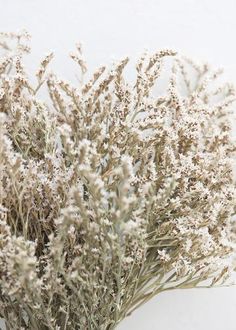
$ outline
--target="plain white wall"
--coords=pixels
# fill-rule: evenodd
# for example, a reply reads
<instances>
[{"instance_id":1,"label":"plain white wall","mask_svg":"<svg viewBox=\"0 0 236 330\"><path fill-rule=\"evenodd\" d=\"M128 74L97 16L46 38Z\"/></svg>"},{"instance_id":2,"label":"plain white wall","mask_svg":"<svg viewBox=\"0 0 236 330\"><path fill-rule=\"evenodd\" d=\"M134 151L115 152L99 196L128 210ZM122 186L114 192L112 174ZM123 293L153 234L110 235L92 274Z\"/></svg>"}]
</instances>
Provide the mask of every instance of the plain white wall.
<instances>
[{"instance_id":1,"label":"plain white wall","mask_svg":"<svg viewBox=\"0 0 236 330\"><path fill-rule=\"evenodd\" d=\"M124 56L128 54L136 58L146 48L154 50L166 47L173 48L195 58L205 60L216 66L224 67L226 71L226 76L236 83L236 49L234 36L236 29L236 0L102 0L0 0L0 31L14 31L25 27L33 36L32 42L33 50L27 60L27 64L30 70L36 69L38 63L44 54L50 50L55 50L56 56L53 66L58 72L69 79L75 79L74 67L66 57L68 52L74 48L74 44L78 41L83 42L87 60L91 69L99 65ZM230 288L220 289L176 291L161 294L131 316L120 325L119 330L210 330L236 330L235 318L236 314L236 288Z\"/></svg>"}]
</instances>

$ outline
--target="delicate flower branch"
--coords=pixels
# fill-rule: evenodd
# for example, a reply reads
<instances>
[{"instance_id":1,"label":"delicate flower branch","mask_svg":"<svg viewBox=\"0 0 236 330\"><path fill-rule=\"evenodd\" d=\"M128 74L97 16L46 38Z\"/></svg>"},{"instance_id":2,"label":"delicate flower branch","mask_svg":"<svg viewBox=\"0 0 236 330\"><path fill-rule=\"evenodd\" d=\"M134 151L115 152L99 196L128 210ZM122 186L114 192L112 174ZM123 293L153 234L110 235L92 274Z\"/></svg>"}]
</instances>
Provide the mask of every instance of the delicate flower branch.
<instances>
[{"instance_id":1,"label":"delicate flower branch","mask_svg":"<svg viewBox=\"0 0 236 330\"><path fill-rule=\"evenodd\" d=\"M219 87L215 82L220 72L212 72L207 65L198 65L170 50L162 50L152 55L144 54L137 63L135 82L126 81L123 71L128 63L128 58L123 59L112 68L101 67L89 78L80 45L71 57L80 67L83 78L79 87L67 82L47 70L54 54L49 54L42 61L36 74L36 85L32 84L25 71L23 63L24 53L29 51L27 44L28 34L2 33L0 44L3 48L0 62L0 316L5 319L7 329L15 330L70 329L114 329L120 321L141 305L160 292L173 289L220 285L227 280L234 269L235 243L235 182L233 173L235 142L232 136L232 106L235 100L235 89L227 83ZM169 77L165 95L156 96L155 88L162 73ZM50 102L39 99L38 92L42 89L49 92ZM166 60L173 66L170 73L165 65Z\"/></svg>"}]
</instances>

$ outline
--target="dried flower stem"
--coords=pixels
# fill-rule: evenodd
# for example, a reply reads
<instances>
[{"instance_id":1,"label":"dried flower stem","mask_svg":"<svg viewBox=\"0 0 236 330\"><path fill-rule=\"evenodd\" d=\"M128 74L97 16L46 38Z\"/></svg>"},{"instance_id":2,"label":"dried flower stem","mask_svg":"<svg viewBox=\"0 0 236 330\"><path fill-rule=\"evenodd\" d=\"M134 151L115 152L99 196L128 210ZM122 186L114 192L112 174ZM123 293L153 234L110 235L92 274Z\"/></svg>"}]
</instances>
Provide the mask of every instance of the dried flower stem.
<instances>
[{"instance_id":1,"label":"dried flower stem","mask_svg":"<svg viewBox=\"0 0 236 330\"><path fill-rule=\"evenodd\" d=\"M228 280L235 267L235 182L233 170L235 151L235 142L232 136L232 111L235 100L235 90L229 83L219 86L215 82L221 71L212 72L207 65L199 65L171 50L162 50L152 55L144 54L136 65L137 76L134 82L128 82L123 72L129 59L125 58L111 68L102 67L95 71L91 78L87 79L87 67L79 44L71 57L80 66L81 74L80 85L76 86L47 71L54 54L47 55L42 61L36 74L36 85L32 84L25 71L23 63L25 52L29 51L27 34L1 33L2 54L0 58L0 317L5 319L7 329L112 330L127 316L158 293L179 288L220 286ZM169 77L165 95L156 96L155 89L162 73ZM42 89L49 94L50 101L44 101L37 96ZM170 74L165 68L165 61L173 63Z\"/></svg>"}]
</instances>

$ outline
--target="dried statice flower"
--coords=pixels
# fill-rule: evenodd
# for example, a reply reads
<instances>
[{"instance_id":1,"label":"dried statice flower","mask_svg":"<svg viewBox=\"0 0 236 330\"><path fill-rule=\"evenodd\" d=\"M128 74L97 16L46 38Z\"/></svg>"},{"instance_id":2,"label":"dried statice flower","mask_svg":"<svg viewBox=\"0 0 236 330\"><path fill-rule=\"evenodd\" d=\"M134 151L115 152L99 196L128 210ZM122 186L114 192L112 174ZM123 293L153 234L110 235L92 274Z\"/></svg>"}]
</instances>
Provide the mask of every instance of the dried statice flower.
<instances>
[{"instance_id":1,"label":"dried statice flower","mask_svg":"<svg viewBox=\"0 0 236 330\"><path fill-rule=\"evenodd\" d=\"M135 82L125 79L123 72L128 62L127 57L111 68L101 67L87 80L87 69L80 47L71 56L79 66L83 78L77 87L47 71L52 54L47 55L42 61L36 74L35 86L27 75L23 66L24 53L28 51L27 34L1 33L0 83L0 316L5 320L7 329L15 330L24 329L39 330L54 329L83 330L88 329L111 330L134 310L160 292L173 289L223 285L234 269L235 241L235 182L233 170L235 143L232 133L232 105L235 100L235 89L228 83L216 86L215 80L221 72L212 72L207 65L198 65L170 50L162 50L152 55L144 54L137 63ZM158 97L155 92L159 78L163 73L168 79L166 92ZM39 98L38 90L48 91L49 97Z\"/></svg>"}]
</instances>

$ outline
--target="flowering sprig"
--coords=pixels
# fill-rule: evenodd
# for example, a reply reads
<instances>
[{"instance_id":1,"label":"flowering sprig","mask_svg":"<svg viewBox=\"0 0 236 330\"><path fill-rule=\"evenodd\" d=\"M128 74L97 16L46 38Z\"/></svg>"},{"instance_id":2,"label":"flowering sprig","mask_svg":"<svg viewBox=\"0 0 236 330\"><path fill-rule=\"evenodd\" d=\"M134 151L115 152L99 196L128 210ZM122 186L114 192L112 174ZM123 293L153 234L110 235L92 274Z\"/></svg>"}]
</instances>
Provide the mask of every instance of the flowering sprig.
<instances>
[{"instance_id":1,"label":"flowering sprig","mask_svg":"<svg viewBox=\"0 0 236 330\"><path fill-rule=\"evenodd\" d=\"M46 55L38 68L35 86L26 74L23 63L24 53L30 51L25 41L27 34L1 34L3 51L0 63L0 316L5 319L7 329L58 329L112 329L131 312L160 292L173 289L220 285L226 281L234 269L235 243L235 181L233 172L235 143L232 133L232 106L235 100L235 90L229 83L217 87L215 82L220 72L212 72L208 66L196 64L170 50L162 50L152 55L144 54L137 63L135 82L126 81L123 71L128 63L127 57L110 68L102 67L86 80L87 68L79 45L71 57L79 65L83 78L77 87L47 71L54 54ZM168 79L165 94L157 97L155 91L159 77L164 74ZM38 91L48 91L50 101L39 100ZM166 61L171 64L170 73L165 65Z\"/></svg>"}]
</instances>

